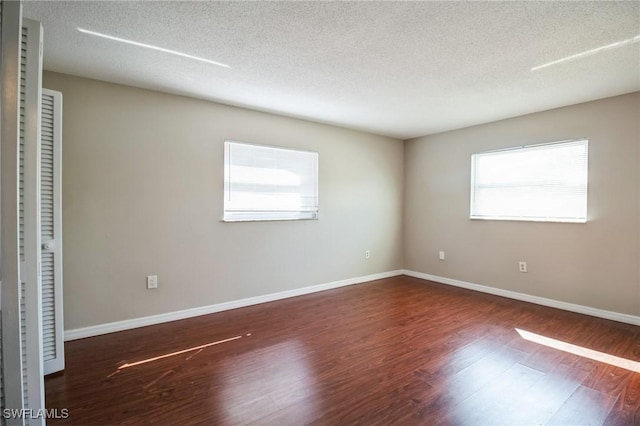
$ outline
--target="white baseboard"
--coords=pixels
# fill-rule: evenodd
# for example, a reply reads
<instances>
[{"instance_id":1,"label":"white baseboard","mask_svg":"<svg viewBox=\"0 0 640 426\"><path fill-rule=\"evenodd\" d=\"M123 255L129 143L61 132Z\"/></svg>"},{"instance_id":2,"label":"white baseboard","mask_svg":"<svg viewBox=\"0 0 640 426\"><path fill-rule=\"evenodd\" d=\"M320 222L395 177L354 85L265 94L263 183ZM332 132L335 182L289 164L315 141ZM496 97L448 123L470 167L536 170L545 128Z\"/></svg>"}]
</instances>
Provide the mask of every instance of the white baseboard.
<instances>
[{"instance_id":1,"label":"white baseboard","mask_svg":"<svg viewBox=\"0 0 640 426\"><path fill-rule=\"evenodd\" d=\"M254 305L322 291L355 284L402 275L402 270L391 271L337 281L275 293L189 309L127 320L68 330L64 334L64 340L68 341L136 328L146 326L183 319Z\"/></svg>"},{"instance_id":2,"label":"white baseboard","mask_svg":"<svg viewBox=\"0 0 640 426\"><path fill-rule=\"evenodd\" d=\"M404 275L454 286L513 299L574 312L616 321L636 325L640 325L640 317L632 315L614 312L581 305L574 304L536 296L472 283L408 270L403 270Z\"/></svg>"}]
</instances>

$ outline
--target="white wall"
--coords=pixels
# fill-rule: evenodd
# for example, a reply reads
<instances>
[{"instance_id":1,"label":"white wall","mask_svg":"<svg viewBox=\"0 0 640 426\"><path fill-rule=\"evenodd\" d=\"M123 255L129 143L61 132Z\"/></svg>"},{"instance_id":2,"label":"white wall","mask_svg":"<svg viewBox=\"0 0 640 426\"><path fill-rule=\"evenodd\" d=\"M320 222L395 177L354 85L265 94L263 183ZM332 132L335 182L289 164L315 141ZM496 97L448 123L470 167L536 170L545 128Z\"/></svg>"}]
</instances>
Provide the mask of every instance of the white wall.
<instances>
[{"instance_id":1,"label":"white wall","mask_svg":"<svg viewBox=\"0 0 640 426\"><path fill-rule=\"evenodd\" d=\"M44 86L64 93L63 156L64 298L66 330L214 304L402 268L402 232L403 142L360 132L182 97L54 73L44 72ZM223 141L229 139L319 151L320 163L320 221L235 223L222 223L223 195ZM144 277L153 274L159 275L159 289L147 291ZM364 249L371 249L371 259L364 260Z\"/></svg>"},{"instance_id":2,"label":"white wall","mask_svg":"<svg viewBox=\"0 0 640 426\"><path fill-rule=\"evenodd\" d=\"M405 144L405 226L404 237L405 269L497 288L633 315L640 315L640 183L638 171L640 166L640 93L620 96L410 140ZM508 147L578 138L589 138L589 163L588 222L584 224L484 221L469 219L470 176L470 158L473 153ZM527 260L529 273L518 273L518 260ZM438 261L438 250L446 251L446 261Z\"/></svg>"}]
</instances>

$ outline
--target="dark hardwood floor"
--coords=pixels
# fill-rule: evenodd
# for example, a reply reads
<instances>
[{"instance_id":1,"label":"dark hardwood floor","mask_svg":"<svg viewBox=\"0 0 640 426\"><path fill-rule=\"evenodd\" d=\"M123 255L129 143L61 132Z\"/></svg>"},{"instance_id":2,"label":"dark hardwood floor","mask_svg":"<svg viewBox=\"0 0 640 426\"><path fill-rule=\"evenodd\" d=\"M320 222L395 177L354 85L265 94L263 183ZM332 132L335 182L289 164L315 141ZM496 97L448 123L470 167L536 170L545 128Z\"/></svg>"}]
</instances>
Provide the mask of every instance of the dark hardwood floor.
<instances>
[{"instance_id":1,"label":"dark hardwood floor","mask_svg":"<svg viewBox=\"0 0 640 426\"><path fill-rule=\"evenodd\" d=\"M624 364L625 360L640 361L640 327L629 325L465 290L403 276L230 311L65 343L67 371L46 378L46 407L70 409L67 420L49 420L49 424L100 425L104 424L229 425L373 424L520 425L556 424L577 425L640 425L640 373L636 363ZM546 338L610 355L606 363L523 338L516 328Z\"/></svg>"}]
</instances>

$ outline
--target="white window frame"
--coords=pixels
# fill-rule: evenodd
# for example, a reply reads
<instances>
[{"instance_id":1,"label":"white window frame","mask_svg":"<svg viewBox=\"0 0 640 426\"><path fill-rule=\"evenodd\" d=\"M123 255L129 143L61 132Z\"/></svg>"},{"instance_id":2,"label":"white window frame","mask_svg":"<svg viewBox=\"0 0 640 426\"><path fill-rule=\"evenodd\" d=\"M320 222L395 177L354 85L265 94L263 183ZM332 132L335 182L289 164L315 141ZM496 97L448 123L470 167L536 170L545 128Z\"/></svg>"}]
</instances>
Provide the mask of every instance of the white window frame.
<instances>
[{"instance_id":1,"label":"white window frame","mask_svg":"<svg viewBox=\"0 0 640 426\"><path fill-rule=\"evenodd\" d=\"M470 208L470 219L479 220L521 221L548 222L585 223L588 218L588 148L589 142L587 138L579 138L579 139L559 141L555 142L521 146L517 147L476 153L471 156L471 185ZM483 156L487 156L499 154L520 153L527 151L539 150L551 146L576 144L584 143L586 152L585 157L586 174L584 184L584 215L575 216L575 217L556 215L541 216L531 215L514 216L512 215L483 215L476 212L476 195L477 185L476 181L477 175L478 159Z\"/></svg>"},{"instance_id":2,"label":"white window frame","mask_svg":"<svg viewBox=\"0 0 640 426\"><path fill-rule=\"evenodd\" d=\"M226 140L224 144L224 187L223 222L273 221L312 220L318 220L319 198L319 152L251 143L230 140ZM234 146L255 147L262 149L273 150L275 155L279 151L294 155L299 154L300 160L311 162L310 175L316 174L310 177L310 184L312 188L310 192L299 193L300 197L312 200L310 205L301 205L297 208L286 208L275 204L273 208L266 208L257 204L255 210L244 206L240 207L232 202L233 196L232 153ZM285 169L275 168L265 168L265 171L275 171L274 176L285 176L290 173ZM281 184L273 182L274 187Z\"/></svg>"}]
</instances>

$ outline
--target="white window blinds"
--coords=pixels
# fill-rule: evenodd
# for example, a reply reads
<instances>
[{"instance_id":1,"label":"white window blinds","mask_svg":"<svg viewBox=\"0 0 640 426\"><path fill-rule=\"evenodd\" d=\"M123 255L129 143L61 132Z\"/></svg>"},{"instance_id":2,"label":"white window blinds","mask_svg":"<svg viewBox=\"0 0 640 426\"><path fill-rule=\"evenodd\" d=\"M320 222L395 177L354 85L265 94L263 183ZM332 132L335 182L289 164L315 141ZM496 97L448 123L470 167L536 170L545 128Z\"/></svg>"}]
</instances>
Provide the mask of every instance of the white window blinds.
<instances>
[{"instance_id":1,"label":"white window blinds","mask_svg":"<svg viewBox=\"0 0 640 426\"><path fill-rule=\"evenodd\" d=\"M588 140L572 141L538 145L499 151L481 153L472 155L471 219L518 220L566 222L587 222Z\"/></svg>"},{"instance_id":2,"label":"white window blinds","mask_svg":"<svg viewBox=\"0 0 640 426\"><path fill-rule=\"evenodd\" d=\"M224 221L288 220L305 219L317 219L318 211L318 152L313 152L226 141L225 146L224 185Z\"/></svg>"}]
</instances>

